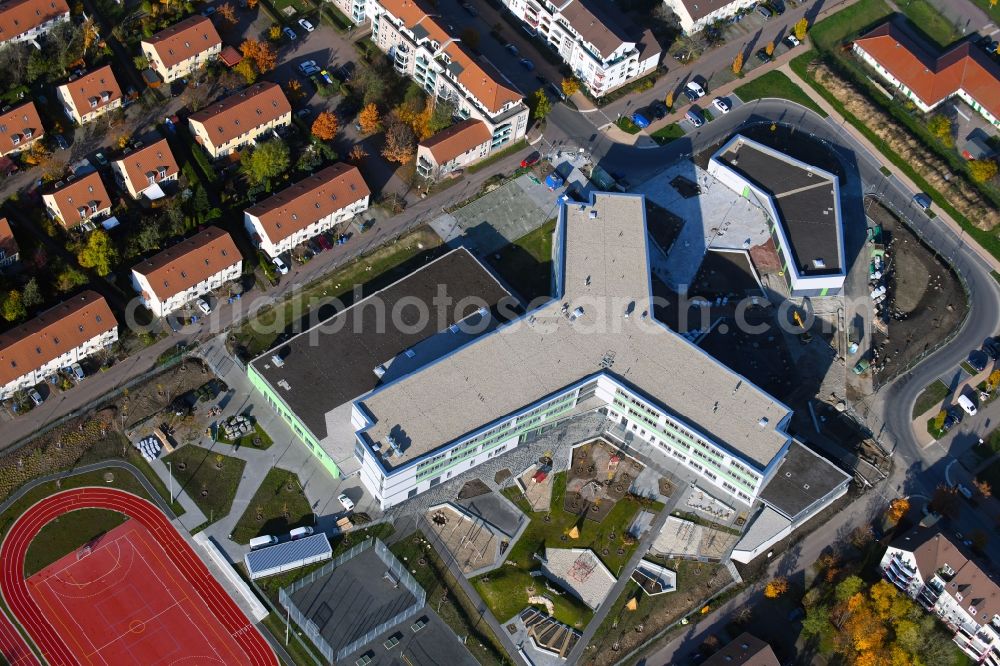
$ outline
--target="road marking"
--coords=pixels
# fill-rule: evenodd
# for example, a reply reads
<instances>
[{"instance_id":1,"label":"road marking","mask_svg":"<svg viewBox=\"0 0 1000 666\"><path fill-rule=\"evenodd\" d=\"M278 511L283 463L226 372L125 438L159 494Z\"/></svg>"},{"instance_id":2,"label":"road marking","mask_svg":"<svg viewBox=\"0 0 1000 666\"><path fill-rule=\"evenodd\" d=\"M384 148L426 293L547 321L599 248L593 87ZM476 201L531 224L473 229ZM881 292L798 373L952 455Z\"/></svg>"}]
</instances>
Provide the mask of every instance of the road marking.
<instances>
[{"instance_id":1,"label":"road marking","mask_svg":"<svg viewBox=\"0 0 1000 666\"><path fill-rule=\"evenodd\" d=\"M971 121L971 117L967 115L956 105L954 105L954 109L958 115L962 116L966 121Z\"/></svg>"},{"instance_id":2,"label":"road marking","mask_svg":"<svg viewBox=\"0 0 1000 666\"><path fill-rule=\"evenodd\" d=\"M991 31L992 32L987 33L989 37L995 34L1000 31L1000 27L996 27L995 25L991 23L992 24L987 24L983 29L984 31L989 29L991 27L995 28Z\"/></svg>"}]
</instances>

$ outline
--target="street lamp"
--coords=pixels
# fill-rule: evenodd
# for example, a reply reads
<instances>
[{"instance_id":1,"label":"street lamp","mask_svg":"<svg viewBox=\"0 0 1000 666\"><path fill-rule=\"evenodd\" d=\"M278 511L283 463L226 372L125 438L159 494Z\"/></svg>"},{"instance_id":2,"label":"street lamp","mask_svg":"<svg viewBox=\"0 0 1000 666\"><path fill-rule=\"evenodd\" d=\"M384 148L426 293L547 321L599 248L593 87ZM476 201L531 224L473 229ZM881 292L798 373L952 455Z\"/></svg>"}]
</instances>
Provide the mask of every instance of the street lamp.
<instances>
[{"instance_id":1,"label":"street lamp","mask_svg":"<svg viewBox=\"0 0 1000 666\"><path fill-rule=\"evenodd\" d=\"M173 497L173 486L172 465L171 461L167 461L169 482L169 504L173 505L172 504L174 500Z\"/></svg>"}]
</instances>

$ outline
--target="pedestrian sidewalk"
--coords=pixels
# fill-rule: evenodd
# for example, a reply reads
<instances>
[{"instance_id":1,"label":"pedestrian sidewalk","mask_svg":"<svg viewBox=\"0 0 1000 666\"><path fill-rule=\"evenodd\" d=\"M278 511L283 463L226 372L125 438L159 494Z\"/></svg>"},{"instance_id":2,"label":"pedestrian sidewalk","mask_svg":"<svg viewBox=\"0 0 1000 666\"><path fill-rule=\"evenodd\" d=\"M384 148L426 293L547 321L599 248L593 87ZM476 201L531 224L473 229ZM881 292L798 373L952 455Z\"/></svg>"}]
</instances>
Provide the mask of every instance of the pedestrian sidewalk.
<instances>
[{"instance_id":1,"label":"pedestrian sidewalk","mask_svg":"<svg viewBox=\"0 0 1000 666\"><path fill-rule=\"evenodd\" d=\"M173 499L182 506L185 512L173 521L181 526L188 532L203 524L207 518L201 511L190 496L180 488L180 483L173 479L163 458L157 458L149 464L168 490L174 494Z\"/></svg>"}]
</instances>

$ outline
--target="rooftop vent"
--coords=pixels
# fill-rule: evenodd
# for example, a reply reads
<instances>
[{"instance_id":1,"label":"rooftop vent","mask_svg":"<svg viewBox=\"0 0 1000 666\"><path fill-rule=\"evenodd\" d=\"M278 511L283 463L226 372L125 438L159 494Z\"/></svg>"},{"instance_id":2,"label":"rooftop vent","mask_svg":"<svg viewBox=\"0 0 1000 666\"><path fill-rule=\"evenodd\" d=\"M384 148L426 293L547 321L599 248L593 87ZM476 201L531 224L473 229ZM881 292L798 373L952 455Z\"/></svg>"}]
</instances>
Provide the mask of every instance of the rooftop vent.
<instances>
[{"instance_id":1,"label":"rooftop vent","mask_svg":"<svg viewBox=\"0 0 1000 666\"><path fill-rule=\"evenodd\" d=\"M402 450L397 442L393 436L388 436L387 439L388 444L392 451L392 453L398 456L402 456L403 454Z\"/></svg>"},{"instance_id":2,"label":"rooftop vent","mask_svg":"<svg viewBox=\"0 0 1000 666\"><path fill-rule=\"evenodd\" d=\"M769 420L767 417L763 417L758 421L758 425L761 427L765 427L769 424Z\"/></svg>"},{"instance_id":3,"label":"rooftop vent","mask_svg":"<svg viewBox=\"0 0 1000 666\"><path fill-rule=\"evenodd\" d=\"M570 316L570 320L572 321L584 315L584 309L579 306L573 310Z\"/></svg>"},{"instance_id":4,"label":"rooftop vent","mask_svg":"<svg viewBox=\"0 0 1000 666\"><path fill-rule=\"evenodd\" d=\"M291 391L291 387L287 380L283 379L276 383L279 387L287 391Z\"/></svg>"},{"instance_id":5,"label":"rooftop vent","mask_svg":"<svg viewBox=\"0 0 1000 666\"><path fill-rule=\"evenodd\" d=\"M279 368L283 367L285 363L281 356L275 353L271 358L272 363Z\"/></svg>"},{"instance_id":6,"label":"rooftop vent","mask_svg":"<svg viewBox=\"0 0 1000 666\"><path fill-rule=\"evenodd\" d=\"M386 369L384 365L379 365L374 368L374 372L380 379L386 374Z\"/></svg>"},{"instance_id":7,"label":"rooftop vent","mask_svg":"<svg viewBox=\"0 0 1000 666\"><path fill-rule=\"evenodd\" d=\"M814 268L819 269L826 269L825 261L821 258L817 258L813 260L813 264Z\"/></svg>"},{"instance_id":8,"label":"rooftop vent","mask_svg":"<svg viewBox=\"0 0 1000 666\"><path fill-rule=\"evenodd\" d=\"M596 210L592 210L589 214L589 219L595 219L598 217L598 213Z\"/></svg>"}]
</instances>

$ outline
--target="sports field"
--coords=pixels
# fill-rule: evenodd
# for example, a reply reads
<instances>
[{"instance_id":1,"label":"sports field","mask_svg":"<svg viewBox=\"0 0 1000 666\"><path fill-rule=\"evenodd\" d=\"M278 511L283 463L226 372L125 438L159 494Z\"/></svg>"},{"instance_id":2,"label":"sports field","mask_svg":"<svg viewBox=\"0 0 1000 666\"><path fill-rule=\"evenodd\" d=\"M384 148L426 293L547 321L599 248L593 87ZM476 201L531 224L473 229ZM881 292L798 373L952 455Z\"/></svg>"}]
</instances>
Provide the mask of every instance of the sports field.
<instances>
[{"instance_id":1,"label":"sports field","mask_svg":"<svg viewBox=\"0 0 1000 666\"><path fill-rule=\"evenodd\" d=\"M49 663L70 664L253 664L278 666L272 649L157 507L130 493L108 488L82 488L58 493L36 503L13 524L0 547L0 591L7 606ZM89 507L108 509L125 514L129 520L26 579L24 575L25 554L30 543L44 525L67 512ZM19 647L0 621L0 651Z\"/></svg>"}]
</instances>

